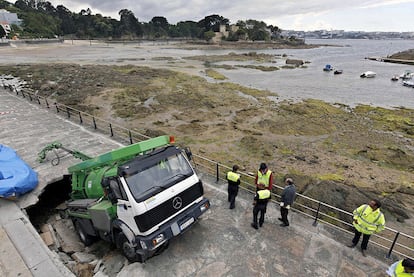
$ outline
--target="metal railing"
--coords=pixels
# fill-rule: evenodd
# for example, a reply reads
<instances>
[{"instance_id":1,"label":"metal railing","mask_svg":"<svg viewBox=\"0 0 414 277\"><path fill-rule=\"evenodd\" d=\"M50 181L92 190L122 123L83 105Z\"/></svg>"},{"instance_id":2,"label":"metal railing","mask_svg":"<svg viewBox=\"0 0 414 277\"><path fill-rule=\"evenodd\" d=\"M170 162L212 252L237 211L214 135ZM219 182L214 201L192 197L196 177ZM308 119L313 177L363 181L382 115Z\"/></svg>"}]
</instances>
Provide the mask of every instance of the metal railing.
<instances>
[{"instance_id":1,"label":"metal railing","mask_svg":"<svg viewBox=\"0 0 414 277\"><path fill-rule=\"evenodd\" d=\"M12 85L5 84L3 80L3 88L8 89L20 96L54 111L59 115L79 124L83 126L108 135L118 141L131 144L137 142L150 138L149 136L143 134L93 116L89 114L49 100L32 92L19 89ZM313 219L313 225L315 226L320 222L344 233L353 234L352 229L352 213L346 211L301 194L298 193L292 210L305 216ZM384 231L373 235L370 242L381 248L387 252L386 257L390 258L392 254L400 257L404 257L414 259L414 237L394 229L386 227ZM225 174L231 169L230 167L197 154L193 154L193 162L197 169L204 173L215 176L217 182L225 182L226 178ZM251 193L255 193L254 181L254 177L250 174L239 172L242 175L240 188ZM275 202L280 199L280 195L283 188L277 185L273 185L272 194L272 201Z\"/></svg>"}]
</instances>

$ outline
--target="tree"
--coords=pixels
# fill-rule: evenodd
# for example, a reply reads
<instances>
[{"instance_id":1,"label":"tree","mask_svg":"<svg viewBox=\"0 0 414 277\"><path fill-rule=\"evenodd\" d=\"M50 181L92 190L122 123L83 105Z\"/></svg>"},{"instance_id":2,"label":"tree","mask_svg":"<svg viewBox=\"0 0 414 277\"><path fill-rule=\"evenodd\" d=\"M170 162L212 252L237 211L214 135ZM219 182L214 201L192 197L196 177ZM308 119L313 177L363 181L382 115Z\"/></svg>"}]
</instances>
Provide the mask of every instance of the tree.
<instances>
[{"instance_id":1,"label":"tree","mask_svg":"<svg viewBox=\"0 0 414 277\"><path fill-rule=\"evenodd\" d=\"M168 36L169 24L166 18L165 17L157 16L158 17L153 17L151 21L148 23L152 25L152 32L154 33L154 37L160 38L158 37Z\"/></svg>"},{"instance_id":2,"label":"tree","mask_svg":"<svg viewBox=\"0 0 414 277\"><path fill-rule=\"evenodd\" d=\"M73 14L66 7L62 5L58 5L56 8L56 14L60 20L61 21L60 28L60 34L63 35L70 34L74 34L76 31L76 26L74 20Z\"/></svg>"},{"instance_id":3,"label":"tree","mask_svg":"<svg viewBox=\"0 0 414 277\"><path fill-rule=\"evenodd\" d=\"M206 41L210 41L214 36L215 38L215 32L214 32L211 30L208 31L204 33L204 38Z\"/></svg>"},{"instance_id":4,"label":"tree","mask_svg":"<svg viewBox=\"0 0 414 277\"><path fill-rule=\"evenodd\" d=\"M140 24L138 20L135 16L133 12L127 9L123 9L119 11L120 19L120 24L119 29L120 27L121 34L133 34L137 36L142 36L142 29Z\"/></svg>"},{"instance_id":5,"label":"tree","mask_svg":"<svg viewBox=\"0 0 414 277\"><path fill-rule=\"evenodd\" d=\"M197 22L191 21L180 21L182 22L178 22L176 26L180 37L185 37L198 38L202 36L203 32L203 28L200 28Z\"/></svg>"},{"instance_id":6,"label":"tree","mask_svg":"<svg viewBox=\"0 0 414 277\"><path fill-rule=\"evenodd\" d=\"M0 9L6 9L10 7L11 5L12 4L4 0L0 0Z\"/></svg>"},{"instance_id":7,"label":"tree","mask_svg":"<svg viewBox=\"0 0 414 277\"><path fill-rule=\"evenodd\" d=\"M203 28L204 30L204 32L210 31L217 32L219 31L220 25L224 25L228 26L229 24L229 20L219 15L213 14L215 15L211 15L207 16L203 19L198 22L199 27Z\"/></svg>"}]
</instances>

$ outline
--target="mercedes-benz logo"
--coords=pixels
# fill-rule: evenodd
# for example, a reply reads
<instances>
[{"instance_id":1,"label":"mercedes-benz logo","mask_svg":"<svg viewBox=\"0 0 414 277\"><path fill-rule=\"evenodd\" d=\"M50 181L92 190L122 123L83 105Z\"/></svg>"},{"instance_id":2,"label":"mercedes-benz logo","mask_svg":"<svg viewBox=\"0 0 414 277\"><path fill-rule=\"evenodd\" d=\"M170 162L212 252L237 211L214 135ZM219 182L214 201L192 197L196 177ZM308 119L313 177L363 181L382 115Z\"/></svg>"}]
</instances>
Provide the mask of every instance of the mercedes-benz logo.
<instances>
[{"instance_id":1,"label":"mercedes-benz logo","mask_svg":"<svg viewBox=\"0 0 414 277\"><path fill-rule=\"evenodd\" d=\"M178 210L179 209L182 207L182 200L181 198L177 196L177 197L174 198L172 202L173 204L174 209Z\"/></svg>"}]
</instances>

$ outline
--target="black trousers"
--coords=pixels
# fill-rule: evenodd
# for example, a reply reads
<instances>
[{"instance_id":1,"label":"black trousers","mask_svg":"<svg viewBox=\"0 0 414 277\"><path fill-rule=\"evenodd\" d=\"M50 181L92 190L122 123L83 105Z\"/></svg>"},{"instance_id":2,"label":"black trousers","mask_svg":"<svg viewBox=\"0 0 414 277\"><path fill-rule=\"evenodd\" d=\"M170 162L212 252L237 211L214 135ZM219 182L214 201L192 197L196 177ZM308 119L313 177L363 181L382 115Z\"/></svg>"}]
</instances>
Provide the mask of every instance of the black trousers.
<instances>
[{"instance_id":1,"label":"black trousers","mask_svg":"<svg viewBox=\"0 0 414 277\"><path fill-rule=\"evenodd\" d=\"M238 185L233 185L229 184L228 187L228 200L230 203L230 209L234 208L235 206L235 200L238 193L239 188Z\"/></svg>"},{"instance_id":2,"label":"black trousers","mask_svg":"<svg viewBox=\"0 0 414 277\"><path fill-rule=\"evenodd\" d=\"M282 221L286 226L289 226L288 215L289 209L287 209L283 207L281 207L280 210Z\"/></svg>"},{"instance_id":3,"label":"black trousers","mask_svg":"<svg viewBox=\"0 0 414 277\"><path fill-rule=\"evenodd\" d=\"M367 248L368 242L370 238L370 235L364 234L358 231L354 228L354 237L352 241L352 242L355 246L358 242L362 234L363 236L363 238L361 244L361 249L366 250Z\"/></svg>"},{"instance_id":4,"label":"black trousers","mask_svg":"<svg viewBox=\"0 0 414 277\"><path fill-rule=\"evenodd\" d=\"M261 203L257 204L256 204L253 209L253 223L256 227L257 225L258 214L260 213L259 224L259 226L262 226L264 222L264 218L266 211L267 203L264 204Z\"/></svg>"}]
</instances>

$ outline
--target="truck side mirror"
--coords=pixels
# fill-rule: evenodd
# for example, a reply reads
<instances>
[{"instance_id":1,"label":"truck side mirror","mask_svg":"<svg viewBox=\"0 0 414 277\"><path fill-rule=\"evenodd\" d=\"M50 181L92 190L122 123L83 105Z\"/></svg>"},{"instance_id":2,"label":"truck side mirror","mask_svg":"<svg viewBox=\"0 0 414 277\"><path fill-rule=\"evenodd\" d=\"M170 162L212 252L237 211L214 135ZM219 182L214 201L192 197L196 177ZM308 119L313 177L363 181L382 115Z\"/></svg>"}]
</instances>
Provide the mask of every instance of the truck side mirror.
<instances>
[{"instance_id":1,"label":"truck side mirror","mask_svg":"<svg viewBox=\"0 0 414 277\"><path fill-rule=\"evenodd\" d=\"M192 160L192 154L191 150L187 147L184 149L187 156L190 161Z\"/></svg>"},{"instance_id":2,"label":"truck side mirror","mask_svg":"<svg viewBox=\"0 0 414 277\"><path fill-rule=\"evenodd\" d=\"M102 181L102 185L105 189L107 191L109 200L114 204L117 203L117 199L122 199L122 198L118 182L114 179L105 179Z\"/></svg>"}]
</instances>

